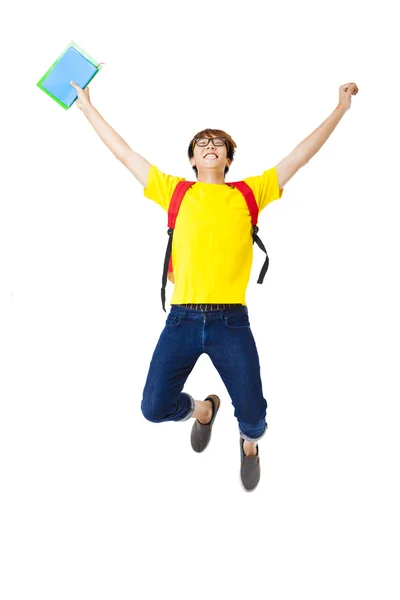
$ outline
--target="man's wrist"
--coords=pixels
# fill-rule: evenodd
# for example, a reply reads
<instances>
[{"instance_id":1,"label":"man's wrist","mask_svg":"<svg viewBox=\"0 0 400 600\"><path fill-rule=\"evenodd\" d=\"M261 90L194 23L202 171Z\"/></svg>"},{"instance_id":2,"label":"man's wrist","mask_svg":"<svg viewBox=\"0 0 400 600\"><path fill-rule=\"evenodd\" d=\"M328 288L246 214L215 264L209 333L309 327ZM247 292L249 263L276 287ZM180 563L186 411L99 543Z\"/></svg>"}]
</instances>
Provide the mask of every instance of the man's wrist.
<instances>
[{"instance_id":1,"label":"man's wrist","mask_svg":"<svg viewBox=\"0 0 400 600\"><path fill-rule=\"evenodd\" d=\"M82 112L87 116L92 112L96 110L92 104L90 103L86 104L82 107Z\"/></svg>"},{"instance_id":2,"label":"man's wrist","mask_svg":"<svg viewBox=\"0 0 400 600\"><path fill-rule=\"evenodd\" d=\"M347 110L347 109L343 104L339 103L336 108L336 112L337 111L343 115Z\"/></svg>"}]
</instances>

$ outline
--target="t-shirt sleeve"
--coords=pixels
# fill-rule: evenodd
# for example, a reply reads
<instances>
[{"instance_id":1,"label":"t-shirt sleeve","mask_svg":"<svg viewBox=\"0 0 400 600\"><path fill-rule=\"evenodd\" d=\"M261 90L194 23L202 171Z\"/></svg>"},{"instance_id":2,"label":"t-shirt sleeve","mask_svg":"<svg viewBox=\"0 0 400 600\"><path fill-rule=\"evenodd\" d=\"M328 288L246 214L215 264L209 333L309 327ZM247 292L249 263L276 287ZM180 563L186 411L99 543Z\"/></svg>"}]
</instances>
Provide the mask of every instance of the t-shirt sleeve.
<instances>
[{"instance_id":1,"label":"t-shirt sleeve","mask_svg":"<svg viewBox=\"0 0 400 600\"><path fill-rule=\"evenodd\" d=\"M259 209L259 213L271 202L281 198L284 190L284 188L279 188L279 184L276 166L264 171L262 175L254 177L250 177L243 180L252 188Z\"/></svg>"},{"instance_id":2,"label":"t-shirt sleeve","mask_svg":"<svg viewBox=\"0 0 400 600\"><path fill-rule=\"evenodd\" d=\"M175 187L178 182L185 179L176 176L168 175L159 170L156 166L152 165L151 164L149 172L147 186L144 190L144 196L152 200L161 206L166 211L168 211L169 204Z\"/></svg>"}]
</instances>

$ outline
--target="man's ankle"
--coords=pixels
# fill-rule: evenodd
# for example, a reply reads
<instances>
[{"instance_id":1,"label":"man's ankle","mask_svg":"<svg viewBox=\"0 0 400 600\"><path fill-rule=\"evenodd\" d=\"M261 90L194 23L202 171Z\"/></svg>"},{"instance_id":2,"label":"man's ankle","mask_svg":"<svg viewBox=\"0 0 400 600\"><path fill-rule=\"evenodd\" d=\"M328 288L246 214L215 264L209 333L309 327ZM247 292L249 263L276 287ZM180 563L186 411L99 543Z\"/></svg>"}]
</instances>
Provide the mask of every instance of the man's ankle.
<instances>
[{"instance_id":1,"label":"man's ankle","mask_svg":"<svg viewBox=\"0 0 400 600\"><path fill-rule=\"evenodd\" d=\"M210 399L206 401L195 401L195 412L193 413L193 417L197 418L198 421L203 424L209 424L212 418L212 403Z\"/></svg>"},{"instance_id":2,"label":"man's ankle","mask_svg":"<svg viewBox=\"0 0 400 600\"><path fill-rule=\"evenodd\" d=\"M246 440L244 440L243 449L246 456L256 456L257 454L257 446L256 442L250 442Z\"/></svg>"}]
</instances>

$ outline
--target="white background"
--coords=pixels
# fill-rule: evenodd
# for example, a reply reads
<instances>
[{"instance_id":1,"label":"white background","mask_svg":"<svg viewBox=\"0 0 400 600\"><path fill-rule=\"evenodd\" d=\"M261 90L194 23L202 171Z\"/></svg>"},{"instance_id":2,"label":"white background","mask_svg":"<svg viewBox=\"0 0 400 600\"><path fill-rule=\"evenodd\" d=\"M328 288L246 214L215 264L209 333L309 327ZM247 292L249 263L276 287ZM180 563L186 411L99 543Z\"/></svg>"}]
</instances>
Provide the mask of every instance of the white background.
<instances>
[{"instance_id":1,"label":"white background","mask_svg":"<svg viewBox=\"0 0 400 600\"><path fill-rule=\"evenodd\" d=\"M399 598L399 379L399 241L398 142L399 136L398 31L392 2L237 2L169 0L146 3L24 2L7 8L2 26L1 161L1 302L0 535L2 600L249 598L292 599ZM254 493L244 492L239 481L239 434L230 399L221 379L205 354L199 360L184 389L200 400L215 392L223 401L209 448L200 456L190 449L190 430L193 422L154 424L145 420L139 408L150 359L166 319L160 300L162 267L168 238L166 212L144 196L140 184L103 144L76 105L66 112L35 85L72 39L105 66L89 85L93 105L133 148L166 173L194 179L185 151L193 134L206 127L223 128L239 144L229 179L258 175L279 162L328 117L337 105L340 85L354 81L360 89L350 108L319 153L286 184L282 199L270 204L259 219L260 234L271 260L263 286L256 283L265 255L254 245L254 263L246 297L252 330L259 350L264 394L268 402L268 432L260 443L261 481Z\"/></svg>"}]
</instances>

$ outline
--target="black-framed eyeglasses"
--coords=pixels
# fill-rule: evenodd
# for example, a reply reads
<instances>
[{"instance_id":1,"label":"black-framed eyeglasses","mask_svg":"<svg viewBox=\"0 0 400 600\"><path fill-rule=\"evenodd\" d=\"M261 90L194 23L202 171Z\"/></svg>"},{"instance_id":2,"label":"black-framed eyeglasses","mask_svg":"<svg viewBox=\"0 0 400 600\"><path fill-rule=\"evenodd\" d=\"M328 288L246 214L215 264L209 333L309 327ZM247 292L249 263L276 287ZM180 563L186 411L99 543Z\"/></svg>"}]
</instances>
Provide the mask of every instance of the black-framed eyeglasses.
<instances>
[{"instance_id":1,"label":"black-framed eyeglasses","mask_svg":"<svg viewBox=\"0 0 400 600\"><path fill-rule=\"evenodd\" d=\"M201 147L204 147L208 145L210 141L216 146L222 146L226 144L226 142L225 138L221 137L210 138L202 137L204 138L199 138L194 141L194 143Z\"/></svg>"}]
</instances>

